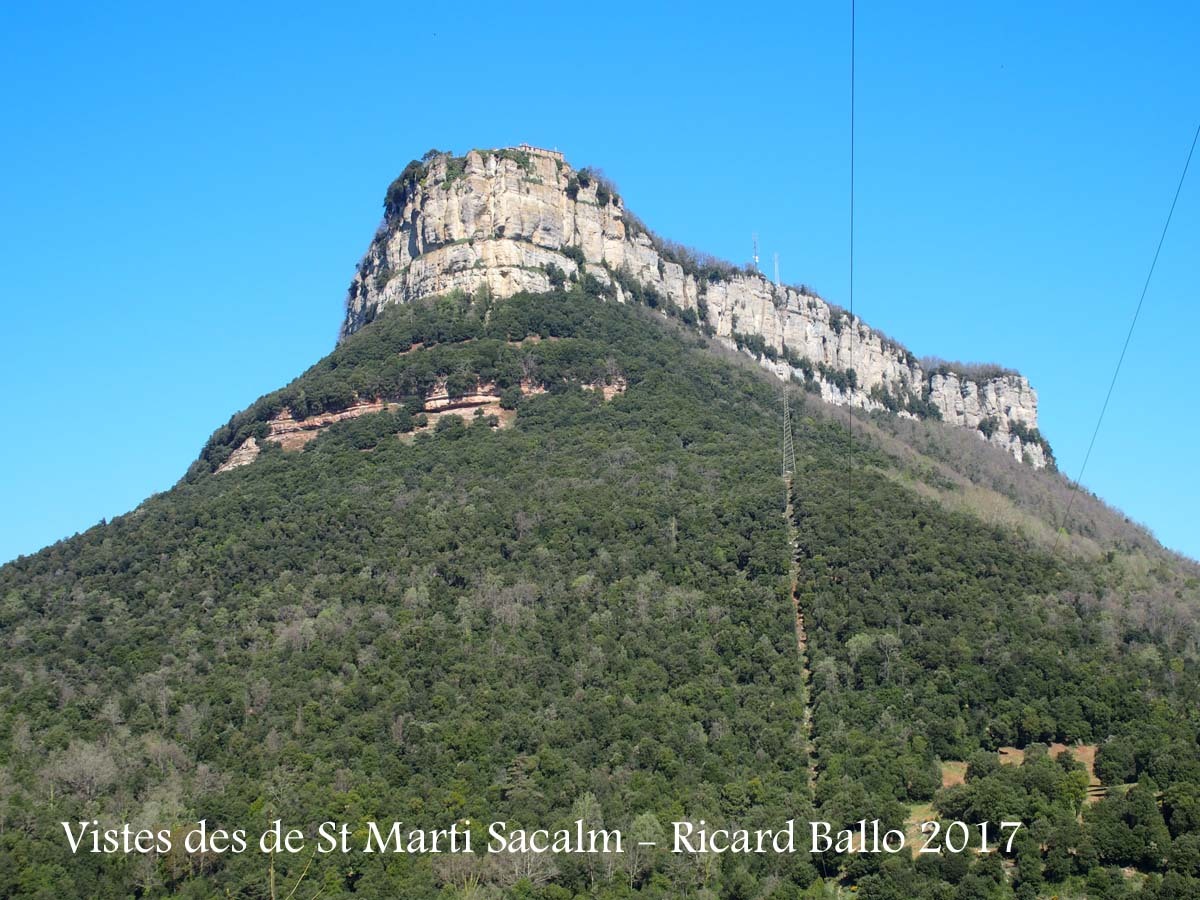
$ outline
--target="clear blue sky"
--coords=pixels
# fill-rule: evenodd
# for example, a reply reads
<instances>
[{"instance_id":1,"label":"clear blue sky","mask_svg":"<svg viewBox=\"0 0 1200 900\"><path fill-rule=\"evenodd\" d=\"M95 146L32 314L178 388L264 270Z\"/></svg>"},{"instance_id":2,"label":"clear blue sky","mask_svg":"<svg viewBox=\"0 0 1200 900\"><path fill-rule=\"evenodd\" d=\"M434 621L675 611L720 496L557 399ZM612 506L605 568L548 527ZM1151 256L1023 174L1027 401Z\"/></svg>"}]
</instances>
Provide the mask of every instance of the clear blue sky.
<instances>
[{"instance_id":1,"label":"clear blue sky","mask_svg":"<svg viewBox=\"0 0 1200 900\"><path fill-rule=\"evenodd\" d=\"M831 300L846 304L848 3L752 4L670 9L638 5L290 4L6 4L0 12L0 277L4 440L0 442L0 561L33 551L169 488L227 416L300 372L332 348L349 279L379 220L384 188L409 160L431 147L459 150L525 142L562 148L573 163L603 167L641 218L662 234L740 262L757 230L765 259L778 250L785 280L810 282ZM1068 473L1077 472L1200 111L1200 13L1195 3L903 4L862 1L859 5L857 312L922 355L1001 362L1026 372L1040 392L1042 426ZM1200 557L1197 389L1200 263L1200 165L1185 189L1085 483L1176 548Z\"/></svg>"}]
</instances>

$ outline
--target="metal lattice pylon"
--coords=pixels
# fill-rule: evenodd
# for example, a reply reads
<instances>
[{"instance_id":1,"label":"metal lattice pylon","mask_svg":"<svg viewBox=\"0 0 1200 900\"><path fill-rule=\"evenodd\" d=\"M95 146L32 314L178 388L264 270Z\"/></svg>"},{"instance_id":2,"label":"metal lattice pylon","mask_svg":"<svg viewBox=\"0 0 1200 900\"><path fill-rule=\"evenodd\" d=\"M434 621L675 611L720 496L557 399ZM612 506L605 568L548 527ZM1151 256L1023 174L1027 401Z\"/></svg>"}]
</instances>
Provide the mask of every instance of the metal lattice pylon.
<instances>
[{"instance_id":1,"label":"metal lattice pylon","mask_svg":"<svg viewBox=\"0 0 1200 900\"><path fill-rule=\"evenodd\" d=\"M795 462L794 445L790 413L790 406L786 389L783 395L782 467L782 475L786 479L793 475L796 467Z\"/></svg>"}]
</instances>

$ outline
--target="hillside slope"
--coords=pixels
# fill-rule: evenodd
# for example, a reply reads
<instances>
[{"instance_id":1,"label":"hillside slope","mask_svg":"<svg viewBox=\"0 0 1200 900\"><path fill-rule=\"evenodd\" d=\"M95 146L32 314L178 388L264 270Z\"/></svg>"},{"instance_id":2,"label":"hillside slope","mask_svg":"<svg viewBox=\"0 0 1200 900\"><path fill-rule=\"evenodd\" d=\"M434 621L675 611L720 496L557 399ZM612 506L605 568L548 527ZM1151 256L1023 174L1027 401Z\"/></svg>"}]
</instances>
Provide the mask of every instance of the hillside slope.
<instances>
[{"instance_id":1,"label":"hillside slope","mask_svg":"<svg viewBox=\"0 0 1200 900\"><path fill-rule=\"evenodd\" d=\"M216 432L183 482L118 519L0 569L0 896L272 896L373 897L799 897L842 889L868 897L1027 896L1141 889L1141 898L1187 896L1200 885L1200 764L1195 571L1085 497L1085 530L1056 547L1037 484L1062 484L966 434L934 423L905 435L892 417L857 424L852 474L840 414L797 386L790 389L797 457L789 524L779 456L781 383L655 311L605 300L603 285L584 281L569 290L507 298L455 295L386 310L293 383L258 401ZM818 814L838 824L878 817L898 826L926 803L966 821L1020 817L1029 827L1011 856L924 858L837 855L385 856L70 856L58 822L85 818L179 829L197 821L261 831L276 817L313 834L319 821L401 820L416 829L503 819L515 825L559 827L577 819L649 835L681 818L761 828ZM1095 769L1111 796L1084 809L1087 777L1038 749L1050 741L1100 746ZM790 588L807 620L812 688L803 683ZM943 762L968 761L967 784L942 790ZM811 705L815 795L809 791L805 707ZM1025 750L1025 765L999 767L996 749ZM971 450L950 453L957 432Z\"/></svg>"}]
</instances>

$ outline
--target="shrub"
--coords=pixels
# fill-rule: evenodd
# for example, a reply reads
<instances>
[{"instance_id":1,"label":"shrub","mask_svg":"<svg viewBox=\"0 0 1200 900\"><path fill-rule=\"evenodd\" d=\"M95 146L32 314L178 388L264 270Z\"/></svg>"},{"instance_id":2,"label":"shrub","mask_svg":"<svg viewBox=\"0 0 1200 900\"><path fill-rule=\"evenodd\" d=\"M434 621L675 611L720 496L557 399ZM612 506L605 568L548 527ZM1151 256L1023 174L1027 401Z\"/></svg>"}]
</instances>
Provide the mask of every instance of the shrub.
<instances>
[{"instance_id":1,"label":"shrub","mask_svg":"<svg viewBox=\"0 0 1200 900\"><path fill-rule=\"evenodd\" d=\"M439 418L435 427L435 433L444 434L450 432L462 432L465 428L465 421L460 415L454 414L447 414Z\"/></svg>"},{"instance_id":2,"label":"shrub","mask_svg":"<svg viewBox=\"0 0 1200 900\"><path fill-rule=\"evenodd\" d=\"M564 245L559 251L562 255L575 262L578 267L582 271L586 263L586 259L582 248L577 245Z\"/></svg>"},{"instance_id":3,"label":"shrub","mask_svg":"<svg viewBox=\"0 0 1200 900\"><path fill-rule=\"evenodd\" d=\"M594 183L596 188L596 201L601 206L606 206L619 195L615 184L603 174L600 170L586 167L578 171L577 178L579 187L587 188ZM570 187L569 183L568 192Z\"/></svg>"},{"instance_id":4,"label":"shrub","mask_svg":"<svg viewBox=\"0 0 1200 900\"><path fill-rule=\"evenodd\" d=\"M451 156L446 159L447 172L446 177L443 183L445 187L449 187L456 181L463 177L465 170L466 157L455 157Z\"/></svg>"},{"instance_id":5,"label":"shrub","mask_svg":"<svg viewBox=\"0 0 1200 900\"><path fill-rule=\"evenodd\" d=\"M526 152L510 148L499 150L498 156L502 159L511 160L515 162L519 165L529 174L533 173L534 164L531 156Z\"/></svg>"},{"instance_id":6,"label":"shrub","mask_svg":"<svg viewBox=\"0 0 1200 900\"><path fill-rule=\"evenodd\" d=\"M1010 420L1009 425L1010 432L1019 438L1023 444L1035 444L1041 447L1050 465L1054 464L1053 452L1049 443L1036 427L1030 427L1021 422Z\"/></svg>"},{"instance_id":7,"label":"shrub","mask_svg":"<svg viewBox=\"0 0 1200 900\"><path fill-rule=\"evenodd\" d=\"M957 375L964 378L976 381L1018 375L1018 371L992 363L967 363L955 361L950 361L934 356L924 356L919 362L928 375Z\"/></svg>"},{"instance_id":8,"label":"shrub","mask_svg":"<svg viewBox=\"0 0 1200 900\"><path fill-rule=\"evenodd\" d=\"M424 178L426 171L426 165L421 160L411 160L400 175L389 186L385 195L385 214L392 215L398 213L402 210L413 188ZM435 150L426 154L426 159L430 158L430 154L436 154Z\"/></svg>"},{"instance_id":9,"label":"shrub","mask_svg":"<svg viewBox=\"0 0 1200 900\"><path fill-rule=\"evenodd\" d=\"M746 349L759 360L764 356L773 361L777 360L779 356L778 352L772 347L768 345L761 334L742 334L735 331L732 336L739 349Z\"/></svg>"},{"instance_id":10,"label":"shrub","mask_svg":"<svg viewBox=\"0 0 1200 900\"><path fill-rule=\"evenodd\" d=\"M835 386L842 392L855 389L857 385L857 376L854 369L840 369L818 362L818 370L823 380Z\"/></svg>"},{"instance_id":11,"label":"shrub","mask_svg":"<svg viewBox=\"0 0 1200 900\"><path fill-rule=\"evenodd\" d=\"M500 398L500 404L501 408L509 410L516 409L521 401L523 396L519 387L514 386L503 391Z\"/></svg>"}]
</instances>

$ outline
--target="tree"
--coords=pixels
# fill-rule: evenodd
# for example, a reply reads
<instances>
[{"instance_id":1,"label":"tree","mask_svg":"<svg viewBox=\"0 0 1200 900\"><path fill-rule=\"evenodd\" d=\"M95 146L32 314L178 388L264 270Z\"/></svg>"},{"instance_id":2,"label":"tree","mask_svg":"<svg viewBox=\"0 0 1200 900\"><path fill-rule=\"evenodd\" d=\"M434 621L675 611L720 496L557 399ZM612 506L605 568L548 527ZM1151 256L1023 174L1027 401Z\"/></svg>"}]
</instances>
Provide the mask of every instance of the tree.
<instances>
[{"instance_id":1,"label":"tree","mask_svg":"<svg viewBox=\"0 0 1200 900\"><path fill-rule=\"evenodd\" d=\"M1098 749L1094 766L1097 775L1103 783L1110 786L1126 783L1136 778L1135 751L1132 743L1127 738L1113 738L1102 744Z\"/></svg>"},{"instance_id":2,"label":"tree","mask_svg":"<svg viewBox=\"0 0 1200 900\"><path fill-rule=\"evenodd\" d=\"M653 813L643 812L633 820L628 836L629 844L626 850L626 862L630 889L634 888L637 881L652 867L656 852L655 848L664 841L664 833L661 823Z\"/></svg>"}]
</instances>

